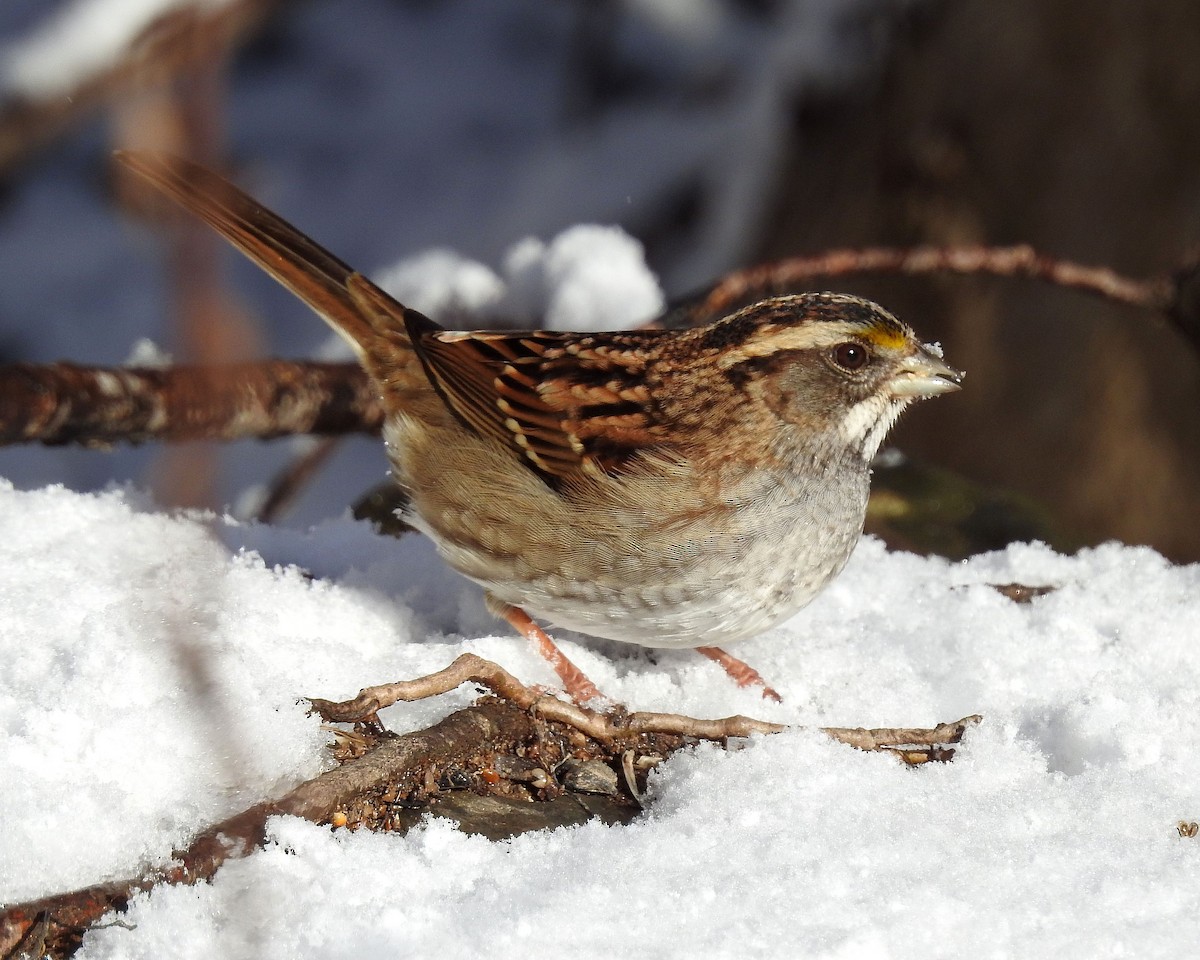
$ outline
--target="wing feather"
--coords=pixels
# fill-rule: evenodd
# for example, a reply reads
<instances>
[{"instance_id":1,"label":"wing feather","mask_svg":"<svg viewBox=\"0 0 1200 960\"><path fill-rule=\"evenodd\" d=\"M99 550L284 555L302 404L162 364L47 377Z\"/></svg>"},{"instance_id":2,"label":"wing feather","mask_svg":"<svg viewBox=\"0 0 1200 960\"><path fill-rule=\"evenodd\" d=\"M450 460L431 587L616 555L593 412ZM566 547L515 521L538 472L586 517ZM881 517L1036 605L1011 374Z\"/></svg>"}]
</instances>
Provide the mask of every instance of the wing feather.
<instances>
[{"instance_id":1,"label":"wing feather","mask_svg":"<svg viewBox=\"0 0 1200 960\"><path fill-rule=\"evenodd\" d=\"M620 363L634 354L596 347L594 335L544 332L515 334L447 332L426 320L424 324L409 327L409 334L432 384L453 414L480 435L504 444L553 487L584 476L620 473L647 443L661 438L647 407L651 395L639 386L642 364ZM627 337L642 359L661 331L642 331L611 336ZM634 394L643 402L639 405L630 402Z\"/></svg>"}]
</instances>

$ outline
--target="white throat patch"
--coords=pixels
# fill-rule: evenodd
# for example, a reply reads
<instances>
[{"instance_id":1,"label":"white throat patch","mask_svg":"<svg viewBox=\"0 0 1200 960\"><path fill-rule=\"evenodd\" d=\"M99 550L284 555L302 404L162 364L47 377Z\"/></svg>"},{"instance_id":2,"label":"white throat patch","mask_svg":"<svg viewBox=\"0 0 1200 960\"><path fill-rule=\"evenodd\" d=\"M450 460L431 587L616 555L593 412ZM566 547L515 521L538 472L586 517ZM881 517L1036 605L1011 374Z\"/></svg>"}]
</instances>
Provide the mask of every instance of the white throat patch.
<instances>
[{"instance_id":1,"label":"white throat patch","mask_svg":"<svg viewBox=\"0 0 1200 960\"><path fill-rule=\"evenodd\" d=\"M872 460L887 433L908 403L907 399L876 395L854 405L847 413L841 425L841 431L847 443L858 449L866 462Z\"/></svg>"}]
</instances>

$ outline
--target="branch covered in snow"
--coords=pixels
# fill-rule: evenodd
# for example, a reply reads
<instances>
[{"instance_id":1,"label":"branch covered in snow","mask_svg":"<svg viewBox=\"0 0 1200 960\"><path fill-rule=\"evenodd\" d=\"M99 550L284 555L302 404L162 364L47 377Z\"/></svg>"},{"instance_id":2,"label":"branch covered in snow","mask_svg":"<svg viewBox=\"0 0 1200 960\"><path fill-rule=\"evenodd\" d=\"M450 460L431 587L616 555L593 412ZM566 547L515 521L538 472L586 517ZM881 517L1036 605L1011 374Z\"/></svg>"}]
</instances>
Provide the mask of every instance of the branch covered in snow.
<instances>
[{"instance_id":1,"label":"branch covered in snow","mask_svg":"<svg viewBox=\"0 0 1200 960\"><path fill-rule=\"evenodd\" d=\"M254 805L203 832L167 869L130 880L114 881L9 907L0 913L0 955L5 957L33 931L48 943L78 941L84 930L110 910L123 908L132 896L160 884L194 884L212 877L226 860L245 856L262 843L267 820L274 815L294 815L318 822L329 822L337 808L362 793L422 769L465 762L481 750L495 749L515 736L529 736L529 722L519 710L495 701L456 712L431 728L382 741L370 754L342 765L300 785L278 801Z\"/></svg>"}]
</instances>

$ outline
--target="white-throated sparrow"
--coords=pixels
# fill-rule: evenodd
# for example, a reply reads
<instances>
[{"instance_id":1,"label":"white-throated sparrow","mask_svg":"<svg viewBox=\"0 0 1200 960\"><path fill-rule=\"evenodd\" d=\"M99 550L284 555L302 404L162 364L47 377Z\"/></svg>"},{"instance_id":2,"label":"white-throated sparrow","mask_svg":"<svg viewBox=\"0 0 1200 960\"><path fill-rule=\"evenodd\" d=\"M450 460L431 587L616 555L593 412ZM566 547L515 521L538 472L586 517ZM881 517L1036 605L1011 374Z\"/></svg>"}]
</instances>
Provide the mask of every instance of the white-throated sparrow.
<instances>
[{"instance_id":1,"label":"white-throated sparrow","mask_svg":"<svg viewBox=\"0 0 1200 960\"><path fill-rule=\"evenodd\" d=\"M911 401L957 389L962 377L890 313L858 297L826 293L773 297L698 329L583 333L450 332L403 305L220 177L185 160L126 152L122 162L192 211L318 312L351 343L379 390L387 415L385 437L396 480L408 498L407 521L431 537L450 566L486 589L491 608L540 645L572 696L584 701L597 691L529 618L533 615L586 634L654 647L695 647L723 665L741 683L762 682L750 668L716 648L765 631L806 605L845 565L863 527L872 459L888 429Z\"/></svg>"}]
</instances>

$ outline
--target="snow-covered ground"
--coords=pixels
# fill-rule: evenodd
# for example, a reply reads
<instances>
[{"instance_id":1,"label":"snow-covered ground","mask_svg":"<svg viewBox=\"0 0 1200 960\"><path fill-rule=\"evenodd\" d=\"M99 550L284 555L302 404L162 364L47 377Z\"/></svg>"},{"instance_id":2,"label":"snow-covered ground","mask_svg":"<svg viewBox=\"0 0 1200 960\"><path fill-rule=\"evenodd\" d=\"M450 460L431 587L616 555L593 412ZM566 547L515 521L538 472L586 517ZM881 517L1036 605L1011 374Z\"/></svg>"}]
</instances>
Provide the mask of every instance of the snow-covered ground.
<instances>
[{"instance_id":1,"label":"snow-covered ground","mask_svg":"<svg viewBox=\"0 0 1200 960\"><path fill-rule=\"evenodd\" d=\"M673 757L652 778L650 810L630 827L588 825L492 843L432 819L405 837L343 833L293 820L274 820L268 848L224 867L212 883L139 896L126 920L86 937L82 957L475 957L568 951L574 956L733 957L1184 957L1200 942L1200 842L1179 837L1175 823L1200 817L1200 782L1195 773L1200 714L1196 625L1200 620L1200 567L1172 567L1149 550L1111 545L1066 558L1030 545L956 564L889 552L868 539L835 585L787 625L738 648L785 696L780 706L734 688L713 664L690 652L627 653L566 640L566 650L608 693L634 707L715 716L738 712L800 724L922 725L982 711L953 763L914 769L798 731L755 740L739 751L703 746ZM387 541L343 517L303 534L202 516L165 516L123 491L88 496L54 488L24 493L0 487L0 903L128 875L165 858L201 828L327 767L323 732L295 701L300 695L349 696L363 683L425 674L467 649L497 660L527 681L553 682L545 664L483 611L477 591L436 565L424 540ZM389 709L383 719L397 730L423 727L467 701L467 692ZM1017 581L1059 588L1025 606L1011 602L985 584ZM202 652L216 688L197 691L183 662Z\"/></svg>"},{"instance_id":2,"label":"snow-covered ground","mask_svg":"<svg viewBox=\"0 0 1200 960\"><path fill-rule=\"evenodd\" d=\"M432 819L405 837L351 834L280 818L265 849L224 867L210 885L160 889L135 901L125 924L89 933L81 957L462 957L557 953L586 957L1188 957L1200 940L1200 840L1179 837L1176 822L1199 819L1200 567L1173 567L1147 549L1110 545L1067 558L1030 544L958 564L888 552L868 539L835 584L791 622L736 649L785 696L783 705L766 704L693 652L641 652L564 637L564 647L606 693L634 708L717 716L740 712L799 725L921 725L983 713L952 763L913 770L798 729L726 752L708 745L675 756L653 775L649 812L629 827L582 826L491 843ZM0 527L0 902L18 901L133 873L165 859L199 830L328 767L326 736L296 698L349 696L365 684L429 673L467 649L498 661L527 682L554 682L545 664L484 611L478 591L443 568L423 539L388 540L346 517L341 506L384 472L377 442L362 441L326 475L303 525L265 528L217 516L163 512L138 485L93 494L68 491L103 485L109 469L97 453L0 450ZM662 293L627 235L569 224L620 221L623 206L645 212L694 172L717 199L696 233L713 241L660 264L670 291L731 265L762 204L773 141L757 139L788 89L845 68L854 36L838 12L887 5L805 2L761 6L787 12L782 26L731 12L760 6L645 0L624 5L658 30L622 38L621 55L664 70L661 103L635 102L563 128L566 93L557 84L571 4L538 21L532 3L467 4L335 0L303 6L290 27L285 62L261 61L232 104L236 152L254 159L246 183L356 266L404 262L377 275L416 307L486 321L501 313L550 316L555 326L628 325L656 308ZM119 362L141 335L163 339L152 247L108 219L83 175L103 148L95 135L54 152L0 211L0 349L23 358ZM324 329L300 308L258 286L250 293L288 355L315 350ZM422 728L469 701L467 691L387 711L393 729ZM270 473L259 447L231 451L230 501ZM986 584L1016 581L1058 588L1025 606L1008 601ZM0 22L33 28L29 2L0 9ZM115 473L142 478L146 453ZM686 91L715 90L705 111ZM196 659L207 665L211 687L197 686Z\"/></svg>"}]
</instances>

